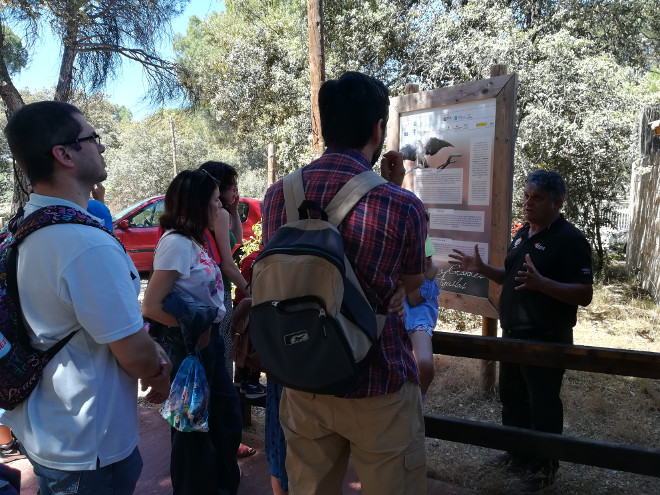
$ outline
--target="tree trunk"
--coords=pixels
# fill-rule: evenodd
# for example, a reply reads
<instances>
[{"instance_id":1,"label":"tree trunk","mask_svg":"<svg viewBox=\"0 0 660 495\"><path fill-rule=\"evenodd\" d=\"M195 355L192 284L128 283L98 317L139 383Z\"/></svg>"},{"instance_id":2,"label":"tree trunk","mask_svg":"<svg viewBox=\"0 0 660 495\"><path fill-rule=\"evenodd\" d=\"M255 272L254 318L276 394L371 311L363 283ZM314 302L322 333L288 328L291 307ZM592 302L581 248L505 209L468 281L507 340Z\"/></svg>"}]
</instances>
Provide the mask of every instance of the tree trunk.
<instances>
[{"instance_id":1,"label":"tree trunk","mask_svg":"<svg viewBox=\"0 0 660 495\"><path fill-rule=\"evenodd\" d=\"M63 47L63 52L58 81L54 97L55 100L67 102L70 100L72 91L74 63L78 52L78 42L79 22L77 17L78 13L74 10L73 12L68 12L69 17L66 23L66 31L62 39Z\"/></svg>"},{"instance_id":2,"label":"tree trunk","mask_svg":"<svg viewBox=\"0 0 660 495\"><path fill-rule=\"evenodd\" d=\"M77 53L77 48L72 44L67 43L68 35L64 42L64 48L57 86L55 92L54 99L58 101L68 102L71 96L72 88L73 69L75 60Z\"/></svg>"},{"instance_id":3,"label":"tree trunk","mask_svg":"<svg viewBox=\"0 0 660 495\"><path fill-rule=\"evenodd\" d=\"M178 174L176 158L176 141L174 123L173 119L170 115L169 122L171 134L172 159L173 169L174 178Z\"/></svg>"},{"instance_id":4,"label":"tree trunk","mask_svg":"<svg viewBox=\"0 0 660 495\"><path fill-rule=\"evenodd\" d=\"M325 78L323 39L323 15L322 0L308 0L308 20L309 42L310 74L311 98L312 142L313 153L315 158L322 154L324 146L321 132L320 115L318 103L318 92Z\"/></svg>"},{"instance_id":5,"label":"tree trunk","mask_svg":"<svg viewBox=\"0 0 660 495\"><path fill-rule=\"evenodd\" d=\"M6 107L6 113L7 121L21 107L24 105L23 99L11 80L4 58L0 54L0 95ZM29 191L30 185L27 177L18 166L14 163L15 176L11 212L12 217L19 207L26 203L28 198L27 194L19 187L19 181L25 191ZM2 26L0 23L0 50L4 44L4 37L2 33Z\"/></svg>"},{"instance_id":6,"label":"tree trunk","mask_svg":"<svg viewBox=\"0 0 660 495\"><path fill-rule=\"evenodd\" d=\"M0 95L6 107L6 116L8 120L18 108L22 107L24 103L20 94L11 81L8 75L4 59L0 56Z\"/></svg>"},{"instance_id":7,"label":"tree trunk","mask_svg":"<svg viewBox=\"0 0 660 495\"><path fill-rule=\"evenodd\" d=\"M277 167L276 150L276 145L273 143L269 143L268 148L268 184L269 186L275 183L277 179L276 178Z\"/></svg>"}]
</instances>

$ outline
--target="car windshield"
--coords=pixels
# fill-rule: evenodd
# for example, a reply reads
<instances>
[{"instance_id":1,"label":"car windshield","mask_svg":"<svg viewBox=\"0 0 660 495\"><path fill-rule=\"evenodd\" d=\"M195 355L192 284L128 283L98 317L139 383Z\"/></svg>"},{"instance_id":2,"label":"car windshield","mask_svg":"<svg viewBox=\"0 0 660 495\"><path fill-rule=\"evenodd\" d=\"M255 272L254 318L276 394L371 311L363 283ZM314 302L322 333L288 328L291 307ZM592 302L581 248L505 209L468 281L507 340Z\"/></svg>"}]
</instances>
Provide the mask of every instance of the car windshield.
<instances>
[{"instance_id":1,"label":"car windshield","mask_svg":"<svg viewBox=\"0 0 660 495\"><path fill-rule=\"evenodd\" d=\"M112 221L114 222L121 218L132 211L138 208L152 199L153 198L149 198L127 207L122 210L114 215L112 215Z\"/></svg>"}]
</instances>

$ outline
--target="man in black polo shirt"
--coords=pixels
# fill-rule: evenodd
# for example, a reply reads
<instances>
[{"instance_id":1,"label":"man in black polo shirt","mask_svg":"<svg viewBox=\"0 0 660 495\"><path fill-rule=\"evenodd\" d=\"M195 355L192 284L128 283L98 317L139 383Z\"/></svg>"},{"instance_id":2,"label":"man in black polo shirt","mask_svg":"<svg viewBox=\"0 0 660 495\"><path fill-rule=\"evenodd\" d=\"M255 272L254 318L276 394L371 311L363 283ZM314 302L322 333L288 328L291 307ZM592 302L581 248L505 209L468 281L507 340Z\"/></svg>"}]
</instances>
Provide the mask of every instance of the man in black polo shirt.
<instances>
[{"instance_id":1,"label":"man in black polo shirt","mask_svg":"<svg viewBox=\"0 0 660 495\"><path fill-rule=\"evenodd\" d=\"M537 170L528 176L524 192L523 210L527 222L517 233L508 250L504 268L497 268L483 262L476 247L472 256L455 249L450 256L459 269L478 273L503 286L499 304L499 315L504 337L522 339L572 344L578 305L586 306L591 302L593 291L590 245L581 232L560 213L566 189L563 179L556 171ZM560 395L564 369L524 365L500 362L499 388L503 425L561 434L563 429L563 406ZM535 492L553 484L558 465L558 460L524 458L511 453L505 453L498 457L496 463L525 473L522 491Z\"/></svg>"}]
</instances>

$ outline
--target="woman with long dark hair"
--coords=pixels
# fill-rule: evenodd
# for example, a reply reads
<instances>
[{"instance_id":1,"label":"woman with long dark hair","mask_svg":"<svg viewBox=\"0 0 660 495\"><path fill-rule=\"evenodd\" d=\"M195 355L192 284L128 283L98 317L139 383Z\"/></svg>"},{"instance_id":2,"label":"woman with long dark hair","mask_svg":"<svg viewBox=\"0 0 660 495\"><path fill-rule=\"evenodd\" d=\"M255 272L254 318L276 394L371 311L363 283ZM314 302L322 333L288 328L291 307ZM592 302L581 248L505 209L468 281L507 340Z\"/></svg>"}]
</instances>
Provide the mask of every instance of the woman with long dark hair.
<instances>
[{"instance_id":1,"label":"woman with long dark hair","mask_svg":"<svg viewBox=\"0 0 660 495\"><path fill-rule=\"evenodd\" d=\"M204 172L187 170L178 174L169 186L165 196L164 214L159 218L163 234L156 248L152 274L145 295L142 307L143 315L164 325L165 345L175 367L173 375L186 354L184 342L192 340L198 346L211 391L208 432L181 432L172 428L172 448L170 469L174 494L217 494L220 488L224 493L235 494L240 480L240 472L236 459L242 428L239 401L231 378L224 365L224 343L219 334L219 324L226 313L222 278L218 266L209 256L205 248L204 230L213 226L220 209L220 193L216 182ZM196 318L182 319L163 309L163 304L173 290L186 294L198 303L218 309L210 328L196 328ZM189 317L194 308L186 308Z\"/></svg>"},{"instance_id":2,"label":"woman with long dark hair","mask_svg":"<svg viewBox=\"0 0 660 495\"><path fill-rule=\"evenodd\" d=\"M233 362L231 356L232 345L230 327L232 313L231 286L232 282L243 294L249 297L250 293L249 287L233 259L232 252L236 243L242 241L242 225L238 210L239 199L238 186L238 174L235 168L223 162L215 161L207 161L201 165L199 169L214 179L218 185L222 207L214 222L211 233L218 251L214 258L221 268L225 290L225 297L224 301L227 312L220 324L220 335L225 343L225 365L231 376L240 381L241 391L248 398L255 398L265 395L265 390L258 382L258 374L254 384L250 384L249 375L246 371L239 369L233 375ZM238 450L238 457L246 457L255 453L255 449L241 443Z\"/></svg>"}]
</instances>

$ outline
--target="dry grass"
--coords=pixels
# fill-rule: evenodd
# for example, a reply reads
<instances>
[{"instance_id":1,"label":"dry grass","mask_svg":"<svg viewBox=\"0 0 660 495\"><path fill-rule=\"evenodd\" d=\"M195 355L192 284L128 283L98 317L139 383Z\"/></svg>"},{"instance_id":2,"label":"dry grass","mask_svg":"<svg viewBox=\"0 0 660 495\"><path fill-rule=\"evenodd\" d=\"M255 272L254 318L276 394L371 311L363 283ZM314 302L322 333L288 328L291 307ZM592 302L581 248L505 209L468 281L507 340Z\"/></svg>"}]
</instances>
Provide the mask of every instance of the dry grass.
<instances>
[{"instance_id":1,"label":"dry grass","mask_svg":"<svg viewBox=\"0 0 660 495\"><path fill-rule=\"evenodd\" d=\"M570 371L566 373L562 394L565 407L565 435L660 449L660 381L639 378ZM639 291L628 281L617 282L611 279L597 286L592 304L586 309L581 309L575 331L575 343L581 345L660 352L660 307ZM496 396L481 392L479 382L481 363L475 360L436 355L436 378L430 390L426 413L499 423L501 409ZM427 438L430 476L484 493L509 493L513 478L500 469L485 467L484 461L498 452L488 449ZM571 494L660 494L660 478L562 462L554 493ZM465 328L465 333L481 334L481 318L461 315L459 320L453 320L454 312L444 311L437 330L448 331Z\"/></svg>"}]
</instances>

